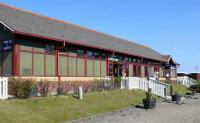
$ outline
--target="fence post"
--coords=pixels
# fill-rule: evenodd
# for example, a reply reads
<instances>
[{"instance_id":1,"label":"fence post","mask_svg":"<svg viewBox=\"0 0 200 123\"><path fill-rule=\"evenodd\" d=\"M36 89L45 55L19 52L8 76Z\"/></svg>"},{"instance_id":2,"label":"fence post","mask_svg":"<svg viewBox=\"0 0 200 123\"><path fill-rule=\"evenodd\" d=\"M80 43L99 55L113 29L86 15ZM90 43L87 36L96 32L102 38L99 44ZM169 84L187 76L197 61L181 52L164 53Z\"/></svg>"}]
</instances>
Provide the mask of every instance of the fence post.
<instances>
[{"instance_id":1,"label":"fence post","mask_svg":"<svg viewBox=\"0 0 200 123\"><path fill-rule=\"evenodd\" d=\"M83 98L83 90L82 86L79 86L79 99L82 100Z\"/></svg>"}]
</instances>

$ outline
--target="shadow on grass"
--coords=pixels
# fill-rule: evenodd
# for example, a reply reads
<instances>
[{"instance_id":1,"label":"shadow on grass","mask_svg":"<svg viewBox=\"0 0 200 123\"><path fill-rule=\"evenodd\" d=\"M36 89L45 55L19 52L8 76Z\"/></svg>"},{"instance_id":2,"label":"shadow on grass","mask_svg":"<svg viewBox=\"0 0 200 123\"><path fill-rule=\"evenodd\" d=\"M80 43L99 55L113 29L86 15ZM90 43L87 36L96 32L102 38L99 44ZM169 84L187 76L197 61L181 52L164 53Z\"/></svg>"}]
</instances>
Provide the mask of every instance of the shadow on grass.
<instances>
[{"instance_id":1,"label":"shadow on grass","mask_svg":"<svg viewBox=\"0 0 200 123\"><path fill-rule=\"evenodd\" d=\"M79 98L78 94L72 94L72 97L76 99L80 99Z\"/></svg>"}]
</instances>

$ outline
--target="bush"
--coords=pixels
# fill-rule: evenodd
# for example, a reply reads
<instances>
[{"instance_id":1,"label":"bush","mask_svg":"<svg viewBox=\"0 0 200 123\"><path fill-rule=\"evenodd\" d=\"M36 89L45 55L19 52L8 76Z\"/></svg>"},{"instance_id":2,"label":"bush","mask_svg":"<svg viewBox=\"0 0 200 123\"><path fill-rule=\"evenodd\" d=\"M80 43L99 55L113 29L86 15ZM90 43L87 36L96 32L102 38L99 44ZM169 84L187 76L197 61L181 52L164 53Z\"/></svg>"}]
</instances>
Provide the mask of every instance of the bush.
<instances>
[{"instance_id":1,"label":"bush","mask_svg":"<svg viewBox=\"0 0 200 123\"><path fill-rule=\"evenodd\" d=\"M122 77L120 76L118 77L114 77L114 86L116 87L120 87L121 85Z\"/></svg>"},{"instance_id":2,"label":"bush","mask_svg":"<svg viewBox=\"0 0 200 123\"><path fill-rule=\"evenodd\" d=\"M195 84L197 85L191 85L189 89L190 90L193 92L198 92L199 94L200 90L200 84Z\"/></svg>"},{"instance_id":3,"label":"bush","mask_svg":"<svg viewBox=\"0 0 200 123\"><path fill-rule=\"evenodd\" d=\"M37 84L37 88L38 92L42 95L40 96L45 96L45 97L51 94L52 94L53 90L56 90L58 87L56 82L48 81L39 81Z\"/></svg>"},{"instance_id":4,"label":"bush","mask_svg":"<svg viewBox=\"0 0 200 123\"><path fill-rule=\"evenodd\" d=\"M81 86L83 88L83 92L98 91L105 90L109 90L113 88L112 81L110 80L95 80L91 81L65 81L59 82L58 90L58 94L65 94L74 93L78 93L78 88Z\"/></svg>"},{"instance_id":5,"label":"bush","mask_svg":"<svg viewBox=\"0 0 200 123\"><path fill-rule=\"evenodd\" d=\"M172 89L173 93L171 94L175 95L173 94L178 94L182 96L184 96L188 91L188 87L184 85L176 84L173 85L173 91Z\"/></svg>"},{"instance_id":6,"label":"bush","mask_svg":"<svg viewBox=\"0 0 200 123\"><path fill-rule=\"evenodd\" d=\"M17 79L15 78L10 81L13 83L13 84L12 88L13 86L14 95L18 98L28 98L30 95L33 87L35 83L35 80L31 79L25 79L17 78Z\"/></svg>"}]
</instances>

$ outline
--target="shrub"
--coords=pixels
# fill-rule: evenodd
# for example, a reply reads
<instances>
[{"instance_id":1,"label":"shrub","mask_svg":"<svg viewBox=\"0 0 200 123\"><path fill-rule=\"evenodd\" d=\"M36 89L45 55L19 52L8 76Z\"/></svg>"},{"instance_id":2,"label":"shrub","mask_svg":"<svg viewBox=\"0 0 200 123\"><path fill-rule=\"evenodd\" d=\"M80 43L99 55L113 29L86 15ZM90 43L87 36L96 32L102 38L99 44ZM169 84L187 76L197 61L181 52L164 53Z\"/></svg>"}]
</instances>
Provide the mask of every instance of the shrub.
<instances>
[{"instance_id":1,"label":"shrub","mask_svg":"<svg viewBox=\"0 0 200 123\"><path fill-rule=\"evenodd\" d=\"M58 90L59 94L67 94L71 92L71 93L73 92L74 93L78 93L78 88L81 86L83 88L83 92L95 91L108 90L112 89L113 85L112 86L112 81L110 80L94 80L90 81L65 81L59 82Z\"/></svg>"},{"instance_id":2,"label":"shrub","mask_svg":"<svg viewBox=\"0 0 200 123\"><path fill-rule=\"evenodd\" d=\"M62 95L63 94L67 94L71 91L73 90L73 86L74 86L72 82L70 81L61 81L60 83L59 81L58 88L58 94Z\"/></svg>"},{"instance_id":3,"label":"shrub","mask_svg":"<svg viewBox=\"0 0 200 123\"><path fill-rule=\"evenodd\" d=\"M199 94L200 90L200 84L195 84L197 85L191 85L189 89L190 90L194 92L198 92Z\"/></svg>"},{"instance_id":4,"label":"shrub","mask_svg":"<svg viewBox=\"0 0 200 123\"><path fill-rule=\"evenodd\" d=\"M42 95L40 96L47 96L51 94L52 94L53 90L56 90L57 88L58 87L56 82L48 81L39 81L37 84L37 88L38 92Z\"/></svg>"},{"instance_id":5,"label":"shrub","mask_svg":"<svg viewBox=\"0 0 200 123\"><path fill-rule=\"evenodd\" d=\"M114 86L116 87L120 87L121 85L122 77L120 76L118 77L114 77Z\"/></svg>"},{"instance_id":6,"label":"shrub","mask_svg":"<svg viewBox=\"0 0 200 123\"><path fill-rule=\"evenodd\" d=\"M17 79L15 78L10 81L13 83L12 89L13 87L14 95L18 98L28 98L30 95L33 87L35 83L35 80L31 79L25 79L17 78Z\"/></svg>"}]
</instances>

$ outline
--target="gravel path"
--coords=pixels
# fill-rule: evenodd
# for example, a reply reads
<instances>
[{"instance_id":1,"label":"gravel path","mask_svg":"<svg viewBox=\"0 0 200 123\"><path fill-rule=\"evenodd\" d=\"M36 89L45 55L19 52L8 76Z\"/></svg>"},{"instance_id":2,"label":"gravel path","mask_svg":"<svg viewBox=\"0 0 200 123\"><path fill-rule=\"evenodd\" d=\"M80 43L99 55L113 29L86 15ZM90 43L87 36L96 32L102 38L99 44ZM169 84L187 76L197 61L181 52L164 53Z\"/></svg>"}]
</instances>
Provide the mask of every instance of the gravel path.
<instances>
[{"instance_id":1,"label":"gravel path","mask_svg":"<svg viewBox=\"0 0 200 123\"><path fill-rule=\"evenodd\" d=\"M158 103L156 108L152 110L146 110L139 108L132 107L130 108L102 115L96 116L92 118L88 118L76 121L71 122L74 123L200 123L200 96L199 94L190 98L184 99L180 105L168 102L164 102Z\"/></svg>"}]
</instances>

